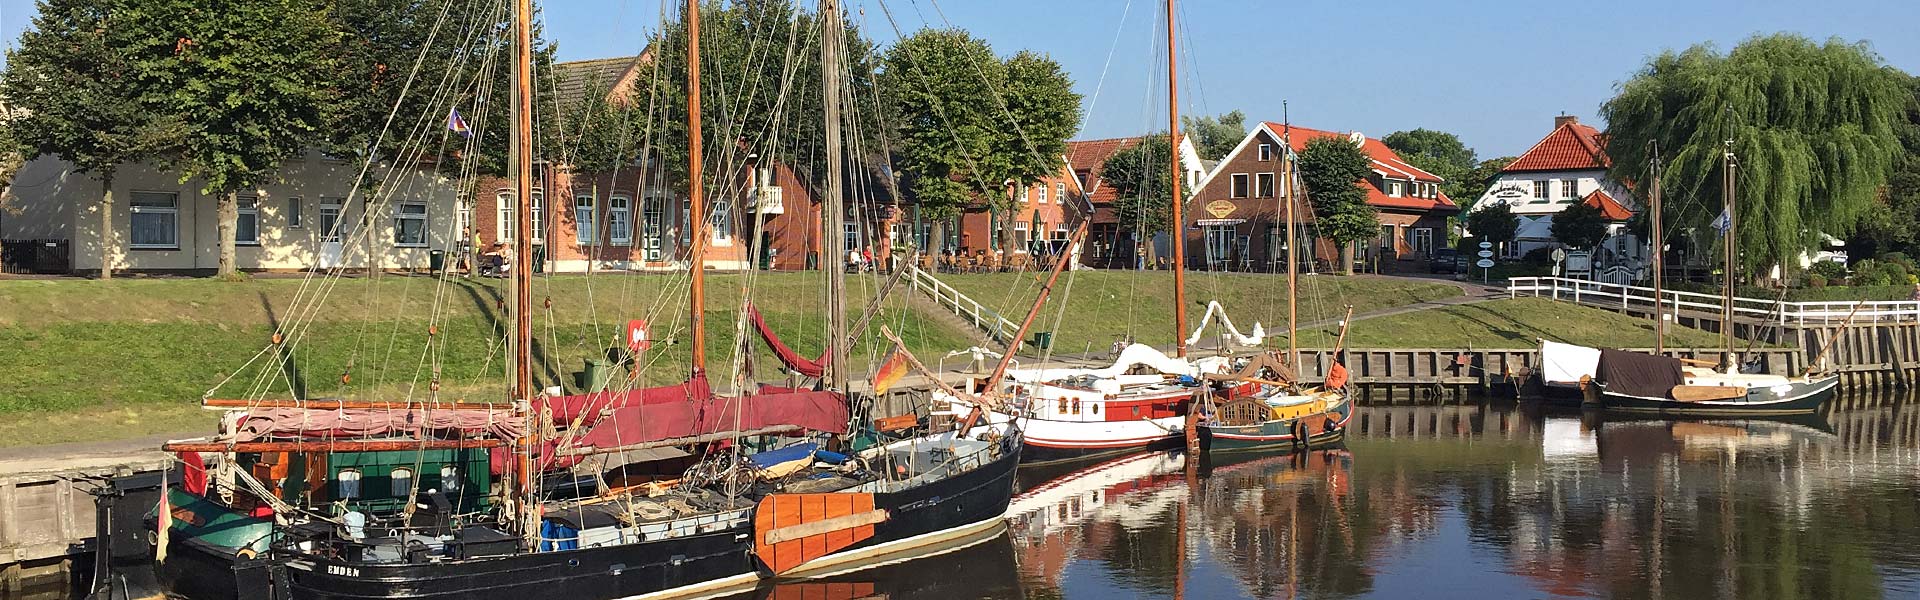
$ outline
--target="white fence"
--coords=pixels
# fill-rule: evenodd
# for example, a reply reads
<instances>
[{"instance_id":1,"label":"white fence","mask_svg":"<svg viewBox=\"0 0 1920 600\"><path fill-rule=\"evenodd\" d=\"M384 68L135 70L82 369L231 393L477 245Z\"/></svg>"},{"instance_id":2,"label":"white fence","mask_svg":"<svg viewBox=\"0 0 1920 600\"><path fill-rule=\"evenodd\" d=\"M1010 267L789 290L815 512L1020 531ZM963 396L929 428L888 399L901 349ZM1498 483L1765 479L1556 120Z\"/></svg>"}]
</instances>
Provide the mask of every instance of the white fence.
<instances>
[{"instance_id":1,"label":"white fence","mask_svg":"<svg viewBox=\"0 0 1920 600\"><path fill-rule=\"evenodd\" d=\"M1019 330L1019 326L941 281L932 274L911 265L907 265L914 289L927 294L943 307L951 310L988 334L992 339L1003 342L1011 339Z\"/></svg>"},{"instance_id":2,"label":"white fence","mask_svg":"<svg viewBox=\"0 0 1920 600\"><path fill-rule=\"evenodd\" d=\"M1733 304L1735 318L1797 326L1839 324L1852 314L1854 323L1909 322L1920 320L1920 301L1848 301L1778 302L1774 300L1736 297ZM1655 305L1654 290L1649 287L1558 277L1515 277L1508 280L1509 297L1547 297L1600 307L1652 309ZM1663 289L1658 302L1663 315L1686 310L1717 316L1723 311L1724 296Z\"/></svg>"}]
</instances>

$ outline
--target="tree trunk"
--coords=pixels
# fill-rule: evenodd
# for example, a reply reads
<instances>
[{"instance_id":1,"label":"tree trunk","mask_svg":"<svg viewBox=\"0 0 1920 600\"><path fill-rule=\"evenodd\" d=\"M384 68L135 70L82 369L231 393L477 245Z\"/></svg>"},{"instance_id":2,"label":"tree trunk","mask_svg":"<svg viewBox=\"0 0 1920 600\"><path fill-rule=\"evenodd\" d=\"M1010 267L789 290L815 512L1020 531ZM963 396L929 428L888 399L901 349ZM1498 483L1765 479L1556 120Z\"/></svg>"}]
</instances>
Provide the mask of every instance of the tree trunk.
<instances>
[{"instance_id":1,"label":"tree trunk","mask_svg":"<svg viewBox=\"0 0 1920 600\"><path fill-rule=\"evenodd\" d=\"M927 240L929 248L925 250L937 256L944 254L948 251L946 243L947 238L946 227L946 219L938 218L931 219L931 233L932 239Z\"/></svg>"},{"instance_id":2,"label":"tree trunk","mask_svg":"<svg viewBox=\"0 0 1920 600\"><path fill-rule=\"evenodd\" d=\"M1000 239L1000 247L1003 252L1002 256L1009 261L1020 248L1016 247L1014 223L1016 221L1017 209L1010 209L1002 212L1003 218L999 220L1000 230L996 232Z\"/></svg>"},{"instance_id":3,"label":"tree trunk","mask_svg":"<svg viewBox=\"0 0 1920 600\"><path fill-rule=\"evenodd\" d=\"M110 280L112 275L115 246L114 242L113 193L113 183L116 175L110 170L100 173L103 190L100 206L101 213L100 248L101 267L99 276L101 280Z\"/></svg>"},{"instance_id":4,"label":"tree trunk","mask_svg":"<svg viewBox=\"0 0 1920 600\"><path fill-rule=\"evenodd\" d=\"M1342 264L1339 269L1340 274L1349 276L1353 275L1353 265L1356 259L1355 252L1356 242L1349 241L1341 244L1341 256Z\"/></svg>"},{"instance_id":5,"label":"tree trunk","mask_svg":"<svg viewBox=\"0 0 1920 600\"><path fill-rule=\"evenodd\" d=\"M237 191L230 190L218 194L216 202L217 236L219 246L216 276L227 277L237 274L236 238L237 232Z\"/></svg>"}]
</instances>

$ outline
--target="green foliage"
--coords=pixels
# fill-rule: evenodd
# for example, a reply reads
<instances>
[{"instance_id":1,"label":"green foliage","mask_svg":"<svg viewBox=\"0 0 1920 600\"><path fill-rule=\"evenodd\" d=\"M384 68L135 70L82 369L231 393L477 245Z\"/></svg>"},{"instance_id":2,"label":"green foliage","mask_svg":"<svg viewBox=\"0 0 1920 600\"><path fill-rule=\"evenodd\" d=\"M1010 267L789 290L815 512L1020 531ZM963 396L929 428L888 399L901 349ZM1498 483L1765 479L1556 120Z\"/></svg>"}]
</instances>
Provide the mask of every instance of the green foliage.
<instances>
[{"instance_id":1,"label":"green foliage","mask_svg":"<svg viewBox=\"0 0 1920 600\"><path fill-rule=\"evenodd\" d=\"M952 218L976 198L995 199L1004 194L1003 181L992 176L1010 170L1006 157L994 152L998 137L1009 133L992 90L1005 87L1006 70L986 42L958 29L924 29L896 43L887 51L879 81L893 115L898 119L896 164L905 176L907 185L927 215L937 219Z\"/></svg>"},{"instance_id":2,"label":"green foliage","mask_svg":"<svg viewBox=\"0 0 1920 600\"><path fill-rule=\"evenodd\" d=\"M1818 261L1809 266L1807 270L1807 274L1820 276L1830 281L1836 281L1844 279L1848 274L1845 265L1838 262L1830 261Z\"/></svg>"},{"instance_id":3,"label":"green foliage","mask_svg":"<svg viewBox=\"0 0 1920 600\"><path fill-rule=\"evenodd\" d=\"M1455 134L1439 131L1420 128L1408 131L1398 131L1383 137L1381 141L1414 166L1443 178L1442 192L1457 202L1470 202L1476 198L1465 196L1473 186L1469 175L1480 163L1474 150L1465 146Z\"/></svg>"},{"instance_id":4,"label":"green foliage","mask_svg":"<svg viewBox=\"0 0 1920 600\"><path fill-rule=\"evenodd\" d=\"M1464 208L1475 204L1484 196L1503 169L1518 157L1508 156L1480 161L1462 177L1462 187L1459 195L1451 197Z\"/></svg>"},{"instance_id":5,"label":"green foliage","mask_svg":"<svg viewBox=\"0 0 1920 600\"><path fill-rule=\"evenodd\" d=\"M9 111L8 153L22 159L47 153L73 164L78 171L96 174L107 181L121 164L147 158L176 141L180 130L170 122L170 114L153 112L142 105L141 89L136 84L134 58L127 53L133 31L118 0L41 0L32 27L22 33L17 49L8 55L7 70L0 74L0 96L5 97Z\"/></svg>"},{"instance_id":6,"label":"green foliage","mask_svg":"<svg viewBox=\"0 0 1920 600\"><path fill-rule=\"evenodd\" d=\"M1165 133L1145 137L1138 143L1115 152L1103 163L1102 183L1113 188L1117 196L1114 207L1121 228L1128 231L1145 232L1148 236L1168 229L1171 217L1170 200L1172 192L1170 187L1171 147Z\"/></svg>"},{"instance_id":7,"label":"green foliage","mask_svg":"<svg viewBox=\"0 0 1920 600\"><path fill-rule=\"evenodd\" d=\"M1606 238L1608 223L1600 208L1581 202L1568 207L1552 217L1551 232L1555 239L1568 246L1577 249L1591 249Z\"/></svg>"},{"instance_id":8,"label":"green foliage","mask_svg":"<svg viewBox=\"0 0 1920 600\"><path fill-rule=\"evenodd\" d=\"M1467 216L1466 229L1480 240L1493 243L1497 246L1512 241L1516 235L1518 223L1513 214L1509 204L1499 203L1477 209Z\"/></svg>"},{"instance_id":9,"label":"green foliage","mask_svg":"<svg viewBox=\"0 0 1920 600\"><path fill-rule=\"evenodd\" d=\"M1217 117L1181 117L1183 133L1192 141L1199 156L1206 160L1220 160L1233 150L1247 135L1246 116L1241 110L1235 110Z\"/></svg>"},{"instance_id":10,"label":"green foliage","mask_svg":"<svg viewBox=\"0 0 1920 600\"><path fill-rule=\"evenodd\" d=\"M1812 289L1824 289L1828 284L1829 278L1820 274L1814 273L1810 273L1805 276L1805 287Z\"/></svg>"},{"instance_id":11,"label":"green foliage","mask_svg":"<svg viewBox=\"0 0 1920 600\"><path fill-rule=\"evenodd\" d=\"M1029 51L1020 51L1005 62L1006 86L1004 93L1006 109L1001 115L1011 119L1014 126L997 140L998 151L1011 161L1008 178L1031 185L1043 177L1058 175L1063 167L1067 140L1078 131L1081 121L1080 95L1072 91L1072 80L1060 64L1049 57Z\"/></svg>"},{"instance_id":12,"label":"green foliage","mask_svg":"<svg viewBox=\"0 0 1920 600\"><path fill-rule=\"evenodd\" d=\"M1912 265L1896 261L1865 259L1854 264L1850 284L1858 286L1877 286L1904 285L1909 283Z\"/></svg>"},{"instance_id":13,"label":"green foliage","mask_svg":"<svg viewBox=\"0 0 1920 600\"><path fill-rule=\"evenodd\" d=\"M1646 181L1649 151L1656 146L1668 162L1662 178L1670 198L1696 200L1678 203L1675 227L1704 227L1719 212L1721 155L1729 139L1740 162L1737 187L1743 267L1750 272L1788 261L1820 246L1823 234L1846 236L1870 211L1901 149L1897 135L1910 97L1903 78L1864 44L1832 40L1822 44L1791 34L1753 37L1724 55L1707 44L1655 56L1600 109L1609 126L1609 151L1616 181Z\"/></svg>"},{"instance_id":14,"label":"green foliage","mask_svg":"<svg viewBox=\"0 0 1920 600\"><path fill-rule=\"evenodd\" d=\"M1889 176L1882 202L1877 203L1862 222L1856 238L1878 248L1920 252L1920 228L1914 225L1920 222L1920 76L1907 77L1908 99L1904 113L1905 117L1899 128L1904 153ZM1868 244L1849 244L1850 248Z\"/></svg>"},{"instance_id":15,"label":"green foliage","mask_svg":"<svg viewBox=\"0 0 1920 600\"><path fill-rule=\"evenodd\" d=\"M1342 138L1325 137L1310 141L1300 154L1298 161L1302 180L1315 214L1314 226L1320 236L1327 238L1342 246L1379 235L1379 224L1373 207L1366 202L1365 178L1371 171L1371 159L1358 147Z\"/></svg>"}]
</instances>

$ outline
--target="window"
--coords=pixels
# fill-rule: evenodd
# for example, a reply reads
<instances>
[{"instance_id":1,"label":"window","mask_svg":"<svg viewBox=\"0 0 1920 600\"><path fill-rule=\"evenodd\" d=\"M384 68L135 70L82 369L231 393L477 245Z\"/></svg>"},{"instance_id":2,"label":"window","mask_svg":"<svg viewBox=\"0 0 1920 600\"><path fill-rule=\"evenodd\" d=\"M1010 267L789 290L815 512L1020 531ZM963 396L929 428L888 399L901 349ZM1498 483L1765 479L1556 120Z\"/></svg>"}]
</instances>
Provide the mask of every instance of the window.
<instances>
[{"instance_id":1,"label":"window","mask_svg":"<svg viewBox=\"0 0 1920 600\"><path fill-rule=\"evenodd\" d=\"M1570 179L1561 181L1562 187L1562 197L1567 200L1572 200L1578 198L1577 189L1577 180Z\"/></svg>"},{"instance_id":2,"label":"window","mask_svg":"<svg viewBox=\"0 0 1920 600\"><path fill-rule=\"evenodd\" d=\"M340 238L339 225L341 218L344 199L334 198L322 198L319 209L320 225L323 241L338 242Z\"/></svg>"},{"instance_id":3,"label":"window","mask_svg":"<svg viewBox=\"0 0 1920 600\"><path fill-rule=\"evenodd\" d=\"M1391 251L1393 247L1393 243L1396 233L1396 225L1381 225L1381 233L1377 240L1379 248L1383 251Z\"/></svg>"},{"instance_id":4,"label":"window","mask_svg":"<svg viewBox=\"0 0 1920 600\"><path fill-rule=\"evenodd\" d=\"M1272 145L1263 143L1263 144L1258 145L1258 151L1257 160L1261 162L1272 161Z\"/></svg>"},{"instance_id":5,"label":"window","mask_svg":"<svg viewBox=\"0 0 1920 600\"><path fill-rule=\"evenodd\" d=\"M590 195L579 195L575 199L576 242L581 245L592 245L595 240L595 229L597 218L595 207L595 198Z\"/></svg>"},{"instance_id":6,"label":"window","mask_svg":"<svg viewBox=\"0 0 1920 600\"><path fill-rule=\"evenodd\" d=\"M853 251L861 247L860 238L859 224L852 221L843 222L843 251Z\"/></svg>"},{"instance_id":7,"label":"window","mask_svg":"<svg viewBox=\"0 0 1920 600\"><path fill-rule=\"evenodd\" d=\"M257 196L241 195L235 197L238 215L236 223L235 239L237 245L259 245L259 201Z\"/></svg>"},{"instance_id":8,"label":"window","mask_svg":"<svg viewBox=\"0 0 1920 600\"><path fill-rule=\"evenodd\" d=\"M607 230L609 243L618 246L629 246L632 242L631 209L631 199L618 195L609 197L608 207Z\"/></svg>"},{"instance_id":9,"label":"window","mask_svg":"<svg viewBox=\"0 0 1920 600\"><path fill-rule=\"evenodd\" d=\"M1022 252L1031 247L1031 241L1029 225L1025 222L1014 222L1014 236L1015 248L1017 252Z\"/></svg>"},{"instance_id":10,"label":"window","mask_svg":"<svg viewBox=\"0 0 1920 600\"><path fill-rule=\"evenodd\" d=\"M1270 198L1275 196L1274 181L1274 173L1258 173L1256 177L1255 193L1256 197L1265 198Z\"/></svg>"},{"instance_id":11,"label":"window","mask_svg":"<svg viewBox=\"0 0 1920 600\"><path fill-rule=\"evenodd\" d=\"M1245 173L1236 173L1231 175L1230 184L1230 197L1237 198L1243 198L1248 197L1249 176Z\"/></svg>"},{"instance_id":12,"label":"window","mask_svg":"<svg viewBox=\"0 0 1920 600\"><path fill-rule=\"evenodd\" d=\"M178 249L178 194L170 192L142 192L136 191L131 193L131 226L130 245L134 248L155 248Z\"/></svg>"},{"instance_id":13,"label":"window","mask_svg":"<svg viewBox=\"0 0 1920 600\"><path fill-rule=\"evenodd\" d=\"M1204 238L1207 257L1212 268L1220 268L1226 266L1231 257L1232 244L1235 234L1234 225L1206 225L1204 233Z\"/></svg>"},{"instance_id":14,"label":"window","mask_svg":"<svg viewBox=\"0 0 1920 600\"><path fill-rule=\"evenodd\" d=\"M728 201L716 200L711 204L712 240L715 244L724 245L731 242L732 234L731 228L732 222L731 206Z\"/></svg>"},{"instance_id":15,"label":"window","mask_svg":"<svg viewBox=\"0 0 1920 600\"><path fill-rule=\"evenodd\" d=\"M1549 200L1548 195L1549 186L1547 181L1541 180L1533 182L1533 198L1536 203L1541 202L1545 202Z\"/></svg>"},{"instance_id":16,"label":"window","mask_svg":"<svg viewBox=\"0 0 1920 600\"><path fill-rule=\"evenodd\" d=\"M1055 183L1055 203L1064 203L1066 199L1065 183Z\"/></svg>"},{"instance_id":17,"label":"window","mask_svg":"<svg viewBox=\"0 0 1920 600\"><path fill-rule=\"evenodd\" d=\"M393 496L403 498L411 495L412 491L413 474L411 469L406 467L396 467L390 471L390 486L389 490Z\"/></svg>"},{"instance_id":18,"label":"window","mask_svg":"<svg viewBox=\"0 0 1920 600\"><path fill-rule=\"evenodd\" d=\"M1040 204L1045 204L1049 202L1048 198L1049 196L1048 187L1043 184L1038 187L1038 197L1037 202Z\"/></svg>"},{"instance_id":19,"label":"window","mask_svg":"<svg viewBox=\"0 0 1920 600\"><path fill-rule=\"evenodd\" d=\"M287 227L292 228L301 228L304 226L303 215L303 201L299 198L290 198L286 205L286 219Z\"/></svg>"},{"instance_id":20,"label":"window","mask_svg":"<svg viewBox=\"0 0 1920 600\"><path fill-rule=\"evenodd\" d=\"M1433 228L1412 228L1409 232L1409 243L1414 251L1424 256L1431 256L1433 249Z\"/></svg>"},{"instance_id":21,"label":"window","mask_svg":"<svg viewBox=\"0 0 1920 600\"><path fill-rule=\"evenodd\" d=\"M653 198L643 204L642 209L643 214L642 225L642 246L645 260L652 261L660 261L661 257L664 233L666 229L666 216L665 199Z\"/></svg>"},{"instance_id":22,"label":"window","mask_svg":"<svg viewBox=\"0 0 1920 600\"><path fill-rule=\"evenodd\" d=\"M516 220L514 215L515 207L515 191L510 189L502 189L497 194L497 207L498 217L496 223L497 242L505 243L513 240L515 233L514 228Z\"/></svg>"},{"instance_id":23,"label":"window","mask_svg":"<svg viewBox=\"0 0 1920 600\"><path fill-rule=\"evenodd\" d=\"M1389 181L1387 187L1387 195L1391 197L1398 197L1402 196L1402 183L1395 181Z\"/></svg>"},{"instance_id":24,"label":"window","mask_svg":"<svg viewBox=\"0 0 1920 600\"><path fill-rule=\"evenodd\" d=\"M403 202L396 205L394 217L395 245L403 247L423 247L427 244L428 212L427 204L423 202Z\"/></svg>"},{"instance_id":25,"label":"window","mask_svg":"<svg viewBox=\"0 0 1920 600\"><path fill-rule=\"evenodd\" d=\"M530 215L530 226L532 230L532 243L539 244L543 243L547 231L543 209L543 193L539 190L533 190L530 195L531 210Z\"/></svg>"}]
</instances>

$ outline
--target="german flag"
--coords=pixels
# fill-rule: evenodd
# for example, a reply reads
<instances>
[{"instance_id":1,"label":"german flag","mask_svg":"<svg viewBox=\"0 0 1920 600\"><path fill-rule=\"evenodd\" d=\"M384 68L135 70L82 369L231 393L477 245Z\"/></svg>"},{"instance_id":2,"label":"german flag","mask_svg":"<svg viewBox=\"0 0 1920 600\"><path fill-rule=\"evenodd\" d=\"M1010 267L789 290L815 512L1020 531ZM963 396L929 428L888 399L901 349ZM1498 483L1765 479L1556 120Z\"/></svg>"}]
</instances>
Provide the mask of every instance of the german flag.
<instances>
[{"instance_id":1,"label":"german flag","mask_svg":"<svg viewBox=\"0 0 1920 600\"><path fill-rule=\"evenodd\" d=\"M872 382L875 396L882 395L905 375L909 368L906 351L896 343L892 348L875 373Z\"/></svg>"}]
</instances>

